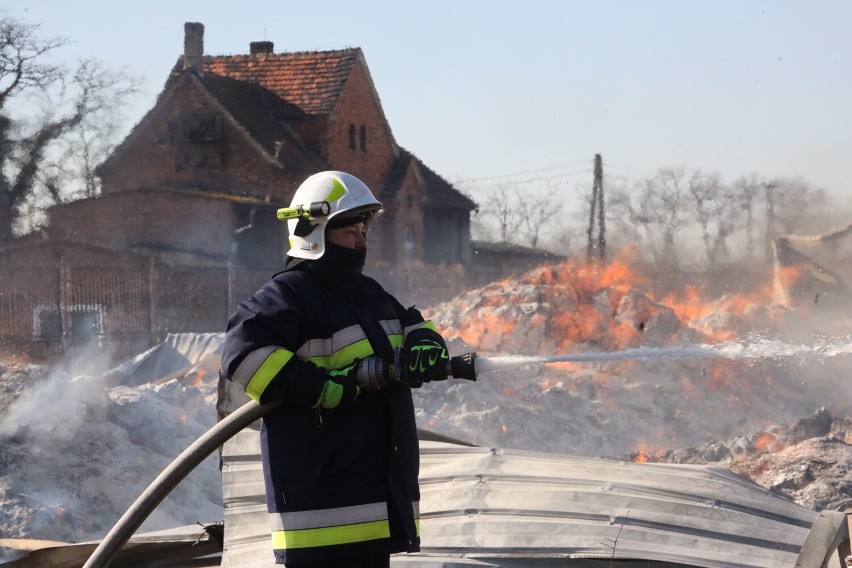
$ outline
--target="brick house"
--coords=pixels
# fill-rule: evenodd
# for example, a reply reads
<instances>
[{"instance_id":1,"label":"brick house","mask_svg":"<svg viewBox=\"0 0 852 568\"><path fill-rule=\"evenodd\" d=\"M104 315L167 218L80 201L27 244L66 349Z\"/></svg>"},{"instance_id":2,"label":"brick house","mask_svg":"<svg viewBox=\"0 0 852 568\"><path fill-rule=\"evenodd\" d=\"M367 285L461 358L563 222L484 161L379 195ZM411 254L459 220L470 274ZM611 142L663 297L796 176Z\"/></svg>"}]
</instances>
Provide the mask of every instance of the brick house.
<instances>
[{"instance_id":1,"label":"brick house","mask_svg":"<svg viewBox=\"0 0 852 568\"><path fill-rule=\"evenodd\" d=\"M395 141L360 48L315 52L274 53L272 42L252 42L249 55L209 56L203 54L203 24L186 23L184 49L153 106L99 169L101 196L52 207L46 231L0 242L0 343L5 350L49 357L85 342L96 341L120 358L161 341L167 332L221 332L232 309L282 266L287 247L286 224L277 221L275 210L288 204L299 183L316 171L334 169L349 171L364 180L384 204L385 214L372 226L367 272L376 276L406 302L416 297L420 306L457 292L467 284L465 265L471 260L470 216L476 205Z\"/></svg>"}]
</instances>

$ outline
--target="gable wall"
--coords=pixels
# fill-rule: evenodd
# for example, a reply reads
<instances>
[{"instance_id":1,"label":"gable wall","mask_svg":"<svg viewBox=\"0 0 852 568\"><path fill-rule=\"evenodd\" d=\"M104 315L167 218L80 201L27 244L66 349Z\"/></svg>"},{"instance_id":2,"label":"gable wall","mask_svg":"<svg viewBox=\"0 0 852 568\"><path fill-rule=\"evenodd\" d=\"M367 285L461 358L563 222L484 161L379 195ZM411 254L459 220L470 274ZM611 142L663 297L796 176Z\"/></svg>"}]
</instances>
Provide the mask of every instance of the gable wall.
<instances>
[{"instance_id":1,"label":"gable wall","mask_svg":"<svg viewBox=\"0 0 852 568\"><path fill-rule=\"evenodd\" d=\"M358 64L353 67L352 73L329 120L326 148L329 162L336 169L353 173L368 185L376 195L391 169L395 156L395 145L392 134L386 124L380 103L375 96L363 65ZM361 146L361 129L363 125L366 136L366 146ZM354 149L350 144L350 126L354 126Z\"/></svg>"},{"instance_id":2,"label":"gable wall","mask_svg":"<svg viewBox=\"0 0 852 568\"><path fill-rule=\"evenodd\" d=\"M170 96L160 101L135 129L125 144L101 172L104 194L144 187L186 187L260 196L271 195L285 201L292 193L294 181L299 177L285 171L265 156L247 137L202 91L189 76L182 76Z\"/></svg>"}]
</instances>

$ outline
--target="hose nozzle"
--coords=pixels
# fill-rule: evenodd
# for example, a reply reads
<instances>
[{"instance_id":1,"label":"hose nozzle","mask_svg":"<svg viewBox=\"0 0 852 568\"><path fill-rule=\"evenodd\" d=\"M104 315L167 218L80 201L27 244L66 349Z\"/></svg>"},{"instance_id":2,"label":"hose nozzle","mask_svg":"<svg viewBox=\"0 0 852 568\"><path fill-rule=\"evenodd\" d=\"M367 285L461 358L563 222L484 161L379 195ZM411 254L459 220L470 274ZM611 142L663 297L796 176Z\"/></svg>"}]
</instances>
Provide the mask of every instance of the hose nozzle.
<instances>
[{"instance_id":1,"label":"hose nozzle","mask_svg":"<svg viewBox=\"0 0 852 568\"><path fill-rule=\"evenodd\" d=\"M448 377L477 381L475 362L477 356L475 352L471 352L459 356L451 357L448 363L447 373Z\"/></svg>"}]
</instances>

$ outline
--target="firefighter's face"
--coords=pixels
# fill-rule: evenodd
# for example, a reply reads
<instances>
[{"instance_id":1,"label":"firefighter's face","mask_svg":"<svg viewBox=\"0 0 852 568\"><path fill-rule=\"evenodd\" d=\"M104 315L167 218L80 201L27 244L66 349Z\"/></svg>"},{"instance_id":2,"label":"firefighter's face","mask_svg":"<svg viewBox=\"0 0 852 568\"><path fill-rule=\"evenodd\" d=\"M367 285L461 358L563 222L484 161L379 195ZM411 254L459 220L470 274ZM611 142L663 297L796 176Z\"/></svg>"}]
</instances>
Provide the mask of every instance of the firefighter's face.
<instances>
[{"instance_id":1,"label":"firefighter's face","mask_svg":"<svg viewBox=\"0 0 852 568\"><path fill-rule=\"evenodd\" d=\"M367 248L366 231L366 226L362 221L348 226L327 230L326 235L326 240L336 245L351 249L360 249Z\"/></svg>"}]
</instances>

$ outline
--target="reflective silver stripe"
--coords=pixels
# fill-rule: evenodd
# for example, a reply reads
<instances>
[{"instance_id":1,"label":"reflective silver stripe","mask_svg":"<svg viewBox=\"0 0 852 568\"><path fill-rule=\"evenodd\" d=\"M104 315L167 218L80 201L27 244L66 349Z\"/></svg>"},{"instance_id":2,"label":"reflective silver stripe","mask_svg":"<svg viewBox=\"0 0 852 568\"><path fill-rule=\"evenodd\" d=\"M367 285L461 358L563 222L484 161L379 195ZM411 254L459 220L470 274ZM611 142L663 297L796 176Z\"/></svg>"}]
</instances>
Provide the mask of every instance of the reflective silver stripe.
<instances>
[{"instance_id":1,"label":"reflective silver stripe","mask_svg":"<svg viewBox=\"0 0 852 568\"><path fill-rule=\"evenodd\" d=\"M420 512L419 501L417 502L412 502L412 503L414 514L415 521L416 520L420 518Z\"/></svg>"},{"instance_id":2,"label":"reflective silver stripe","mask_svg":"<svg viewBox=\"0 0 852 568\"><path fill-rule=\"evenodd\" d=\"M385 333L389 335L400 334L402 333L402 325L400 319L395 319L391 320L382 320L379 322L381 326Z\"/></svg>"},{"instance_id":3,"label":"reflective silver stripe","mask_svg":"<svg viewBox=\"0 0 852 568\"><path fill-rule=\"evenodd\" d=\"M278 346L267 346L249 353L243 360L238 367L231 379L236 384L245 390L249 382L270 354L277 350L282 348Z\"/></svg>"},{"instance_id":4,"label":"reflective silver stripe","mask_svg":"<svg viewBox=\"0 0 852 568\"><path fill-rule=\"evenodd\" d=\"M297 350L296 355L303 359L319 357L328 357L350 345L358 341L366 338L363 329L358 325L353 325L336 332L329 338L312 339L308 341Z\"/></svg>"},{"instance_id":5,"label":"reflective silver stripe","mask_svg":"<svg viewBox=\"0 0 852 568\"><path fill-rule=\"evenodd\" d=\"M336 508L286 513L272 513L270 517L271 531L288 531L319 528L387 520L387 504L383 502L369 504Z\"/></svg>"},{"instance_id":6,"label":"reflective silver stripe","mask_svg":"<svg viewBox=\"0 0 852 568\"><path fill-rule=\"evenodd\" d=\"M325 338L311 339L304 344L296 351L296 355L304 359L322 357L328 357L361 340L366 339L366 336L361 326L356 324L348 327L336 332L329 338ZM397 319L392 320L381 320L379 323L386 334L391 335L401 333L401 322Z\"/></svg>"}]
</instances>

